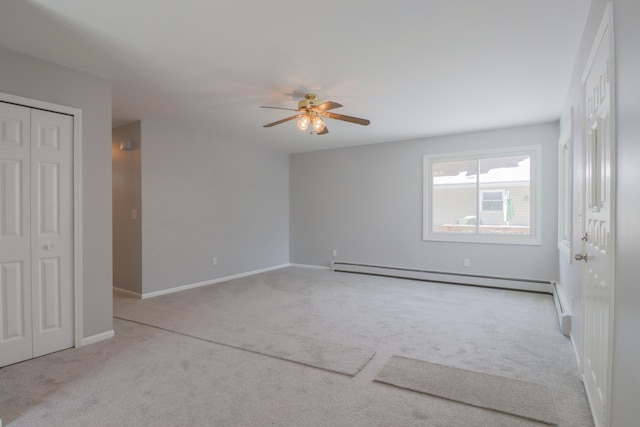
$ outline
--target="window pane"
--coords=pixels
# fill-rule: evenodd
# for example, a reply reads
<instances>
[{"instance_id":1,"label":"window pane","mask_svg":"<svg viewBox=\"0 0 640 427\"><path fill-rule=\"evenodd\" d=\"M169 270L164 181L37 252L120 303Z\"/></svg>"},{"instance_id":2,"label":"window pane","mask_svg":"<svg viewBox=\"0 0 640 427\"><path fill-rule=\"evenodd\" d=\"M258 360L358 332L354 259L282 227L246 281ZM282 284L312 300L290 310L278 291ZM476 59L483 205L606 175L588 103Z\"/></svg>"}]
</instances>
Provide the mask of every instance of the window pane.
<instances>
[{"instance_id":1,"label":"window pane","mask_svg":"<svg viewBox=\"0 0 640 427\"><path fill-rule=\"evenodd\" d=\"M479 190L481 197L479 232L491 234L519 234L530 235L530 155L500 157L483 159L479 160Z\"/></svg>"},{"instance_id":2,"label":"window pane","mask_svg":"<svg viewBox=\"0 0 640 427\"><path fill-rule=\"evenodd\" d=\"M456 242L475 242L509 244L541 245L540 209L539 202L540 193L539 182L541 174L539 157L541 149L538 145L485 150L463 153L424 155L424 209L423 236L424 240Z\"/></svg>"},{"instance_id":3,"label":"window pane","mask_svg":"<svg viewBox=\"0 0 640 427\"><path fill-rule=\"evenodd\" d=\"M476 219L478 203L477 186L477 160L472 160L463 161L432 163L432 231L439 233L477 233Z\"/></svg>"}]
</instances>

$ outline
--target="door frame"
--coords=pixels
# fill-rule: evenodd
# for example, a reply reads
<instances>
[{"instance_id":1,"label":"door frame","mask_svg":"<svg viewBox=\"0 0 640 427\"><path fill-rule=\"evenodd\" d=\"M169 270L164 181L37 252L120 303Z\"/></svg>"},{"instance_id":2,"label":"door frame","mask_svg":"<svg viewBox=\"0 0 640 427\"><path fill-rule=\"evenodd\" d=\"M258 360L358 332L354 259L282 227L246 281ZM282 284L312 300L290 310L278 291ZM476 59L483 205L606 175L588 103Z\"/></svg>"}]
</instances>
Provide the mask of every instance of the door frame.
<instances>
[{"instance_id":1,"label":"door frame","mask_svg":"<svg viewBox=\"0 0 640 427\"><path fill-rule=\"evenodd\" d=\"M82 232L82 110L48 102L31 99L6 93L0 92L0 102L6 103L68 115L73 118L72 138L73 148L73 167L72 171L73 179L73 262L73 276L74 282L73 286L74 298L73 308L74 326L74 347L79 347L83 345L83 293Z\"/></svg>"}]
</instances>

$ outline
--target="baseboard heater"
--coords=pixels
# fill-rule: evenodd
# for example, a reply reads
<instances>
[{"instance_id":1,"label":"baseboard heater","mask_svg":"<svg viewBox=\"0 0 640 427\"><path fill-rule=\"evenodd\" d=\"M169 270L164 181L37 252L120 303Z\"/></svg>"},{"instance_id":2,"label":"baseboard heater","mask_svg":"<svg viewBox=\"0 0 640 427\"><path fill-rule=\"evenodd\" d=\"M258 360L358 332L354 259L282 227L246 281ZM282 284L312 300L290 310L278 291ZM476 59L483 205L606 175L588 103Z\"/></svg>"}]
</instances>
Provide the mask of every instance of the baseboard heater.
<instances>
[{"instance_id":1,"label":"baseboard heater","mask_svg":"<svg viewBox=\"0 0 640 427\"><path fill-rule=\"evenodd\" d=\"M333 261L330 267L335 271L356 273L401 278L446 283L498 288L544 293L554 294L554 282L540 280L511 278L443 272L408 268L375 265Z\"/></svg>"},{"instance_id":2,"label":"baseboard heater","mask_svg":"<svg viewBox=\"0 0 640 427\"><path fill-rule=\"evenodd\" d=\"M564 335L568 337L570 336L571 326L571 315L565 307L561 300L559 291L557 293L557 284L553 283L554 291L553 293L555 306L561 330Z\"/></svg>"}]
</instances>

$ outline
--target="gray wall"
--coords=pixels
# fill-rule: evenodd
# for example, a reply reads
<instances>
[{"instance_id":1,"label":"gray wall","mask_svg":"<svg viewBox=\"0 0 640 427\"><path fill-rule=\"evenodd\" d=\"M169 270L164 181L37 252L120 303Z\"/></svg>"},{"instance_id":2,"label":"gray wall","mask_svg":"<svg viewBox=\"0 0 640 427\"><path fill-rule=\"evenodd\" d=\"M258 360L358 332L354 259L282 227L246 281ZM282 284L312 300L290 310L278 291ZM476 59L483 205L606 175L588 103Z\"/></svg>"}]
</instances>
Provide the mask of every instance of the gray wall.
<instances>
[{"instance_id":1,"label":"gray wall","mask_svg":"<svg viewBox=\"0 0 640 427\"><path fill-rule=\"evenodd\" d=\"M614 0L614 20L616 52L617 163L617 215L615 278L615 307L612 406L612 427L620 427L634 425L640 418L640 408L638 397L640 393L640 371L637 366L640 359L640 290L637 265L640 258L640 222L637 217L640 210L640 193L638 186L640 179L640 59L638 48L640 37L640 3L636 0Z\"/></svg>"},{"instance_id":2,"label":"gray wall","mask_svg":"<svg viewBox=\"0 0 640 427\"><path fill-rule=\"evenodd\" d=\"M289 181L288 156L241 144L213 140L207 136L173 128L157 122L142 121L142 136L144 147L142 155L142 259L143 294L289 263ZM218 265L212 266L212 257L217 257Z\"/></svg>"},{"instance_id":3,"label":"gray wall","mask_svg":"<svg viewBox=\"0 0 640 427\"><path fill-rule=\"evenodd\" d=\"M350 148L295 154L290 156L291 190L291 263L327 266L332 259L332 249L338 249L337 260L453 272L548 280L557 280L557 153L558 123L545 124ZM530 246L494 244L435 242L422 240L423 198L423 158L424 154L445 153L536 144L542 145L542 246ZM470 258L471 268L463 268L463 258Z\"/></svg>"},{"instance_id":4,"label":"gray wall","mask_svg":"<svg viewBox=\"0 0 640 427\"><path fill-rule=\"evenodd\" d=\"M112 138L113 204L113 283L115 287L133 292L138 294L142 294L142 260L141 213L141 123L138 121L128 125L114 128ZM119 148L122 141L133 141L131 150L124 151ZM132 210L137 210L137 219L132 219Z\"/></svg>"},{"instance_id":5,"label":"gray wall","mask_svg":"<svg viewBox=\"0 0 640 427\"><path fill-rule=\"evenodd\" d=\"M83 113L82 133L83 143L82 169L83 249L82 259L83 267L83 336L88 337L112 330L112 247L111 224L111 158L110 151L111 123L111 87L108 81L80 72L0 48L0 91L15 95L81 109Z\"/></svg>"}]
</instances>

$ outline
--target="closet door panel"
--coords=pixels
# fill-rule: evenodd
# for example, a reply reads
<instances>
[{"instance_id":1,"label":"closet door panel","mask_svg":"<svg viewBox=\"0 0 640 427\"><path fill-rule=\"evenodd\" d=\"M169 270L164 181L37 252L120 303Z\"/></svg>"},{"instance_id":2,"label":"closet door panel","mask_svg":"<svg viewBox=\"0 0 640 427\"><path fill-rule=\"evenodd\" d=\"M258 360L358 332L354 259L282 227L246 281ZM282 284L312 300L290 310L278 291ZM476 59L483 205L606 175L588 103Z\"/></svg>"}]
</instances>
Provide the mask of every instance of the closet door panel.
<instances>
[{"instance_id":1,"label":"closet door panel","mask_svg":"<svg viewBox=\"0 0 640 427\"><path fill-rule=\"evenodd\" d=\"M33 287L34 357L73 346L73 278L72 273L73 243L72 228L73 222L72 185L72 117L38 110L31 110L31 192L32 214L31 228L32 276Z\"/></svg>"},{"instance_id":2,"label":"closet door panel","mask_svg":"<svg viewBox=\"0 0 640 427\"><path fill-rule=\"evenodd\" d=\"M10 104L0 103L0 366L15 363L32 357L31 260L30 212L31 208L30 187L30 109Z\"/></svg>"}]
</instances>

